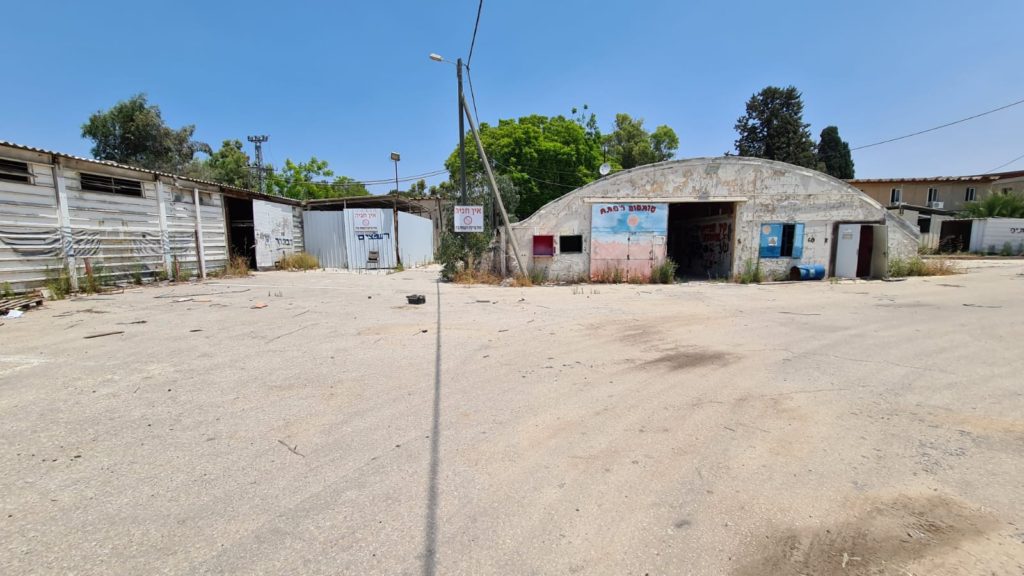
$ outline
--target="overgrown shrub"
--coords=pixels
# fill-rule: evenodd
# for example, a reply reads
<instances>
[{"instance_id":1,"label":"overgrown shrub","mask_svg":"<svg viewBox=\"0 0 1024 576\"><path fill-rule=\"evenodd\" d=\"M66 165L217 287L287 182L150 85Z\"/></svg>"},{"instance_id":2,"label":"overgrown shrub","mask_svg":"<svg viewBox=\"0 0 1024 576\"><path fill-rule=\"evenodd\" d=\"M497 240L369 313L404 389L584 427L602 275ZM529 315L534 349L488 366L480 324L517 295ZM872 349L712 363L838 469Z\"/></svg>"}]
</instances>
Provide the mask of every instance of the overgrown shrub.
<instances>
[{"instance_id":1,"label":"overgrown shrub","mask_svg":"<svg viewBox=\"0 0 1024 576\"><path fill-rule=\"evenodd\" d=\"M143 282L143 267L139 264L134 264L131 268L130 274L131 278L133 284L137 285L141 285Z\"/></svg>"},{"instance_id":2,"label":"overgrown shrub","mask_svg":"<svg viewBox=\"0 0 1024 576\"><path fill-rule=\"evenodd\" d=\"M500 284L502 280L499 276L488 271L470 270L457 270L449 280L454 283L461 284Z\"/></svg>"},{"instance_id":3,"label":"overgrown shrub","mask_svg":"<svg viewBox=\"0 0 1024 576\"><path fill-rule=\"evenodd\" d=\"M1014 253L1012 243L1009 241L1005 241L1000 253L1001 256L1012 256Z\"/></svg>"},{"instance_id":4,"label":"overgrown shrub","mask_svg":"<svg viewBox=\"0 0 1024 576\"><path fill-rule=\"evenodd\" d=\"M938 276L963 273L961 267L954 261L942 258L932 259L924 259L915 256L909 259L890 258L888 265L888 276L896 278L918 276Z\"/></svg>"},{"instance_id":5,"label":"overgrown shrub","mask_svg":"<svg viewBox=\"0 0 1024 576\"><path fill-rule=\"evenodd\" d=\"M447 232L442 235L436 256L436 261L442 264L442 279L453 281L456 274L463 270L474 270L478 268L483 255L489 244L489 235L482 233L459 233Z\"/></svg>"},{"instance_id":6,"label":"overgrown shrub","mask_svg":"<svg viewBox=\"0 0 1024 576\"><path fill-rule=\"evenodd\" d=\"M764 274L759 262L755 261L751 259L747 259L744 263L743 270L735 276L735 281L742 284L757 283L763 282L764 278Z\"/></svg>"},{"instance_id":7,"label":"overgrown shrub","mask_svg":"<svg viewBox=\"0 0 1024 576\"><path fill-rule=\"evenodd\" d=\"M311 270L320 268L318 259L314 256L305 252L295 252L297 253L283 255L277 264L280 269L285 270Z\"/></svg>"},{"instance_id":8,"label":"overgrown shrub","mask_svg":"<svg viewBox=\"0 0 1024 576\"><path fill-rule=\"evenodd\" d=\"M15 294L13 288L9 282L3 282L0 286L0 294L4 298L12 298Z\"/></svg>"},{"instance_id":9,"label":"overgrown shrub","mask_svg":"<svg viewBox=\"0 0 1024 576\"><path fill-rule=\"evenodd\" d=\"M89 294L93 294L101 292L104 286L110 284L111 280L104 266L100 263L91 263L87 258L85 269L85 274L79 278L79 291Z\"/></svg>"},{"instance_id":10,"label":"overgrown shrub","mask_svg":"<svg viewBox=\"0 0 1024 576\"><path fill-rule=\"evenodd\" d=\"M592 281L596 283L615 284L622 283L625 278L625 275L623 270L617 267L607 267L592 275Z\"/></svg>"},{"instance_id":11,"label":"overgrown shrub","mask_svg":"<svg viewBox=\"0 0 1024 576\"><path fill-rule=\"evenodd\" d=\"M675 276L677 268L677 264L670 260L666 260L666 261L653 269L651 279L651 283L670 284L675 282Z\"/></svg>"}]
</instances>

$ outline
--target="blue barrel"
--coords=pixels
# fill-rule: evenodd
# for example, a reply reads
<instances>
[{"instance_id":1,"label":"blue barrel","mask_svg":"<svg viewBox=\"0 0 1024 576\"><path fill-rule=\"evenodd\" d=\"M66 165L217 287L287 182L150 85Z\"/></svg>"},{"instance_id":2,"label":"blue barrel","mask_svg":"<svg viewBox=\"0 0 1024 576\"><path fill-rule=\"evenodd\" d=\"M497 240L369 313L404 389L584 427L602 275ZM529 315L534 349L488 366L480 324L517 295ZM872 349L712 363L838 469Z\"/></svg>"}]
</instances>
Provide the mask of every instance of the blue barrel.
<instances>
[{"instance_id":1,"label":"blue barrel","mask_svg":"<svg viewBox=\"0 0 1024 576\"><path fill-rule=\"evenodd\" d=\"M791 280L819 280L825 278L825 269L824 265L818 264L808 264L804 265L798 265L791 267L789 276Z\"/></svg>"}]
</instances>

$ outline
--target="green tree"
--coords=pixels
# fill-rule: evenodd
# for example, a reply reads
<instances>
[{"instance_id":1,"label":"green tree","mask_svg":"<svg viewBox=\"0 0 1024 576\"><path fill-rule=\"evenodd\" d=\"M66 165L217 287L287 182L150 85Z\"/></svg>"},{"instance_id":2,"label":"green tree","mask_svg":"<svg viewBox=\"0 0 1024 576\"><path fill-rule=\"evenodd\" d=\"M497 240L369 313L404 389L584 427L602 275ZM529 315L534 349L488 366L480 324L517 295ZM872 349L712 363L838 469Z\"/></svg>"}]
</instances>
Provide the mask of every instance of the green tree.
<instances>
[{"instance_id":1,"label":"green tree","mask_svg":"<svg viewBox=\"0 0 1024 576\"><path fill-rule=\"evenodd\" d=\"M286 158L284 167L279 171L272 172L267 179L267 187L270 193L302 200L358 196L370 195L363 184L345 176L339 176L331 180L335 173L330 169L327 160L320 160L313 156L309 161L296 163Z\"/></svg>"},{"instance_id":2,"label":"green tree","mask_svg":"<svg viewBox=\"0 0 1024 576\"><path fill-rule=\"evenodd\" d=\"M854 165L849 144L840 138L838 128L834 126L827 126L820 134L820 138L817 149L817 161L823 171L836 178L843 179L854 179Z\"/></svg>"},{"instance_id":3,"label":"green tree","mask_svg":"<svg viewBox=\"0 0 1024 576\"><path fill-rule=\"evenodd\" d=\"M482 142L495 172L507 177L517 190L520 200L513 213L521 219L527 217L548 202L596 178L601 159L600 146L579 123L561 116L550 117L538 115L532 115L515 119L499 120L497 127L482 123L479 128ZM472 135L468 133L466 144L467 174L481 174L483 170ZM457 146L444 164L452 175L459 175L459 156ZM453 176L453 185L457 189L457 176Z\"/></svg>"},{"instance_id":4,"label":"green tree","mask_svg":"<svg viewBox=\"0 0 1024 576\"><path fill-rule=\"evenodd\" d=\"M652 134L643 128L643 119L639 118L635 119L623 112L616 115L615 130L604 139L606 150L612 159L612 163L623 169L669 160L674 156L680 141L673 129L664 125L657 127Z\"/></svg>"},{"instance_id":5,"label":"green tree","mask_svg":"<svg viewBox=\"0 0 1024 576\"><path fill-rule=\"evenodd\" d=\"M495 228L501 224L493 194L484 174L467 174L467 195L469 204L483 206L485 216L483 233L454 233L454 206L461 202L461 190L450 182L443 182L432 188L443 200L445 207L443 211L444 229L437 255L437 261L442 264L442 277L449 280L461 269L478 269L483 255L491 243ZM519 193L512 179L508 176L498 174L495 179L505 207L510 214L510 220L515 221L514 212L519 200Z\"/></svg>"},{"instance_id":6,"label":"green tree","mask_svg":"<svg viewBox=\"0 0 1024 576\"><path fill-rule=\"evenodd\" d=\"M977 201L967 203L961 215L965 217L972 218L1004 217L1011 218L1024 218L1024 194L1016 193L1003 194L995 193L990 193Z\"/></svg>"},{"instance_id":7,"label":"green tree","mask_svg":"<svg viewBox=\"0 0 1024 576\"><path fill-rule=\"evenodd\" d=\"M223 141L220 149L213 153L206 163L210 170L210 179L233 187L244 188L249 186L251 174L250 169L250 157L244 152L242 142L236 139Z\"/></svg>"},{"instance_id":8,"label":"green tree","mask_svg":"<svg viewBox=\"0 0 1024 576\"><path fill-rule=\"evenodd\" d=\"M801 93L793 86L782 88L769 86L752 96L746 104L746 113L737 120L735 128L740 137L735 141L736 152L741 156L771 159L810 168L818 167L814 143L808 129L810 125L803 122L803 105Z\"/></svg>"},{"instance_id":9,"label":"green tree","mask_svg":"<svg viewBox=\"0 0 1024 576\"><path fill-rule=\"evenodd\" d=\"M153 170L179 173L187 167L197 152L213 153L209 145L193 139L195 125L188 125L176 130L167 126L162 118L159 106L149 105L145 94L138 94L126 100L119 102L108 110L95 112L82 127L81 136L93 140L92 154L96 159L116 162Z\"/></svg>"}]
</instances>

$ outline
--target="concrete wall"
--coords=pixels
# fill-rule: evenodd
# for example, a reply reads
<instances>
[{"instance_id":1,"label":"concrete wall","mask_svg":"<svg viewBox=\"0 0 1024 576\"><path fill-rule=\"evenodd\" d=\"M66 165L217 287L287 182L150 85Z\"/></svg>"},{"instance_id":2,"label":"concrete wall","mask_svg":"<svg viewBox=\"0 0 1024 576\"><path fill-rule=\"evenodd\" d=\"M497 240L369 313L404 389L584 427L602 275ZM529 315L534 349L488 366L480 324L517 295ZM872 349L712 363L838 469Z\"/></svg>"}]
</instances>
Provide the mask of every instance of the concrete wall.
<instances>
[{"instance_id":1,"label":"concrete wall","mask_svg":"<svg viewBox=\"0 0 1024 576\"><path fill-rule=\"evenodd\" d=\"M919 234L906 223L889 217L882 205L846 183L815 171L768 160L738 157L722 157L673 161L627 170L591 183L547 204L526 220L512 225L526 266L545 269L549 278L570 280L589 275L590 255L590 204L597 202L619 202L637 200L648 202L734 202L736 209L731 268L734 273L742 269L745 262L759 262L768 273L782 272L797 263L830 265L835 224L841 222L863 222L888 223L890 256L905 257L916 253ZM759 259L760 227L765 223L804 223L803 254L799 260L788 258ZM534 260L531 247L534 235L556 235L556 256ZM559 254L557 235L578 235L584 236L584 252L580 254Z\"/></svg>"}]
</instances>

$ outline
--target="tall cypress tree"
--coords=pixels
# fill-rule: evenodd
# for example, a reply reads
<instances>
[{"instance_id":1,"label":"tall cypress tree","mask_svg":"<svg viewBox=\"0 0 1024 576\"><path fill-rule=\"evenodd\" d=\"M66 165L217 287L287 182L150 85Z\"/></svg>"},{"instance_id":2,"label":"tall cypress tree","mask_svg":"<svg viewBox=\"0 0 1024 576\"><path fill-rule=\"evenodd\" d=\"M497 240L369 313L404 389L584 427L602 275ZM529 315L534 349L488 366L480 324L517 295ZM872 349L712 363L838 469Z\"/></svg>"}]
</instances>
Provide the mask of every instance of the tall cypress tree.
<instances>
[{"instance_id":1,"label":"tall cypress tree","mask_svg":"<svg viewBox=\"0 0 1024 576\"><path fill-rule=\"evenodd\" d=\"M854 165L849 144L840 138L838 128L834 126L828 126L821 131L817 152L818 162L824 166L824 171L835 178L844 179L854 179Z\"/></svg>"},{"instance_id":2,"label":"tall cypress tree","mask_svg":"<svg viewBox=\"0 0 1024 576\"><path fill-rule=\"evenodd\" d=\"M748 156L776 160L814 169L817 164L815 146L808 129L809 124L802 122L803 105L800 92L793 86L782 88L769 86L752 96L746 104L746 114L737 120L735 128L740 137L734 143L739 156Z\"/></svg>"}]
</instances>

